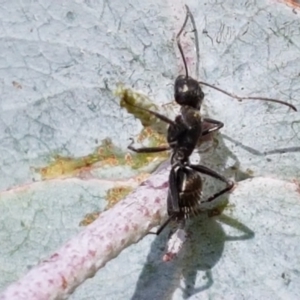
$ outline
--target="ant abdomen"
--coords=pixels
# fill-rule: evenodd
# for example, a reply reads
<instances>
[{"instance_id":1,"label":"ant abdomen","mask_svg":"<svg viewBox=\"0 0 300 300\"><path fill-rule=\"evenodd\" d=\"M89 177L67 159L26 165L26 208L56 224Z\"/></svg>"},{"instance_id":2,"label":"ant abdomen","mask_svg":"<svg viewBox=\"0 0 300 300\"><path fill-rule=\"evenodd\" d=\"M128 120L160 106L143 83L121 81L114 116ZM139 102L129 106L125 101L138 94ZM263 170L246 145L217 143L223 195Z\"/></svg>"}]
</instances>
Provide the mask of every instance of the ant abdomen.
<instances>
[{"instance_id":1,"label":"ant abdomen","mask_svg":"<svg viewBox=\"0 0 300 300\"><path fill-rule=\"evenodd\" d=\"M175 171L177 184L179 189L179 212L174 215L179 219L186 219L191 217L197 214L198 210L199 204L201 200L203 185L200 173L197 172L185 166L186 167L180 167Z\"/></svg>"},{"instance_id":2,"label":"ant abdomen","mask_svg":"<svg viewBox=\"0 0 300 300\"><path fill-rule=\"evenodd\" d=\"M174 88L174 93L175 101L180 105L186 105L192 107L196 109L200 109L202 102L204 98L204 94L198 82L194 79L188 76L182 75L180 75L176 78Z\"/></svg>"}]
</instances>

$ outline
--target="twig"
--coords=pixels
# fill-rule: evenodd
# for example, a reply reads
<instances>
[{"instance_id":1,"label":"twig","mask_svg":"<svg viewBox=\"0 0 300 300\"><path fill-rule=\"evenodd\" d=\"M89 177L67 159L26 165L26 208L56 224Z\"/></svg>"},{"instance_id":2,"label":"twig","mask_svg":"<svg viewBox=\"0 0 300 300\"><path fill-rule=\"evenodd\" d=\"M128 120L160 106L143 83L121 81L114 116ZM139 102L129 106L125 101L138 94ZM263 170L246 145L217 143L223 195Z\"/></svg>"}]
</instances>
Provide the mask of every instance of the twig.
<instances>
[{"instance_id":1,"label":"twig","mask_svg":"<svg viewBox=\"0 0 300 300\"><path fill-rule=\"evenodd\" d=\"M29 271L23 278L7 287L7 288L0 296L1 300L28 299L32 300L53 299L65 299L69 297L76 288L87 279L91 277L110 260L119 255L121 251L130 245L137 242L145 236L151 228L160 224L162 220L166 215L166 199L167 193L169 168L164 166L141 185L131 194L108 211L102 213L99 218L55 252L51 256Z\"/></svg>"}]
</instances>

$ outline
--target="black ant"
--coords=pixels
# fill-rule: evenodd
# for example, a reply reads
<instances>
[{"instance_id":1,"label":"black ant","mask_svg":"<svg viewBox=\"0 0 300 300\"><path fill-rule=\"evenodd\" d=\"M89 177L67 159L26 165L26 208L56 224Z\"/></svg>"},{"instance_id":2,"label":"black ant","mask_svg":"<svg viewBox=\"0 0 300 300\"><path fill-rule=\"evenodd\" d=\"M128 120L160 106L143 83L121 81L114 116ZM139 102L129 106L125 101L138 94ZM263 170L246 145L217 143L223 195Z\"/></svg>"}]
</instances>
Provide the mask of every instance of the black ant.
<instances>
[{"instance_id":1,"label":"black ant","mask_svg":"<svg viewBox=\"0 0 300 300\"><path fill-rule=\"evenodd\" d=\"M174 96L176 103L181 106L179 115L176 116L174 121L159 113L139 106L131 103L126 99L126 95L123 96L123 101L129 105L139 109L145 111L166 123L169 124L167 135L168 146L136 148L132 147L133 141L127 148L137 153L151 153L171 150L171 169L169 177L169 188L167 200L167 208L169 219L156 231L157 236L171 220L175 220L183 226L185 219L197 214L201 211L200 204L206 202L210 202L225 193L229 191L234 187L234 183L216 172L202 165L190 163L189 158L196 147L199 140L208 134L218 130L225 125L221 122L213 119L201 117L200 110L204 97L205 96L199 84L203 84L216 89L230 96L239 100L250 99L274 102L285 105L296 111L294 106L285 102L275 99L255 97L239 97L208 84L196 80L189 76L186 62L180 41L180 36L184 29L189 17L193 24L195 33L197 32L193 16L186 5L187 14L184 22L176 37L177 44L185 67L185 75L180 75L176 78L174 86ZM220 191L214 194L204 201L201 201L203 186L200 174L204 174L217 179L225 183L226 187ZM208 129L203 129L204 122L214 125Z\"/></svg>"}]
</instances>

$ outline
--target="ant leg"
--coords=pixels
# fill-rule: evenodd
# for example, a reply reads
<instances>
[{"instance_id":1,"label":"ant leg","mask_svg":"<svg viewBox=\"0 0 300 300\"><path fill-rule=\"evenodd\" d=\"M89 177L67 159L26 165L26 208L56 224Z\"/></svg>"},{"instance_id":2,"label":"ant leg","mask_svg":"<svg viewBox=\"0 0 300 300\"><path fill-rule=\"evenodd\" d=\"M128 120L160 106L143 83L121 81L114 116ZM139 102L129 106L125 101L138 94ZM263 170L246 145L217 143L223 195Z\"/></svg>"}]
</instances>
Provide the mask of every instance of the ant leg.
<instances>
[{"instance_id":1,"label":"ant leg","mask_svg":"<svg viewBox=\"0 0 300 300\"><path fill-rule=\"evenodd\" d=\"M147 234L152 234L159 235L172 220L173 218L174 220L175 215L171 215L158 229L156 232L151 232L151 231ZM185 223L185 219L183 219L179 221L178 222L180 226L180 228L184 228Z\"/></svg>"},{"instance_id":2,"label":"ant leg","mask_svg":"<svg viewBox=\"0 0 300 300\"><path fill-rule=\"evenodd\" d=\"M167 201L167 210L169 217L159 228L156 232L149 232L149 234L154 234L159 235L163 230L170 222L173 219L177 216L180 211L179 204L179 194L176 177L177 177L173 166L172 168L169 177L169 187Z\"/></svg>"},{"instance_id":3,"label":"ant leg","mask_svg":"<svg viewBox=\"0 0 300 300\"><path fill-rule=\"evenodd\" d=\"M165 228L170 222L173 218L174 220L175 215L173 215L169 217L158 229L155 233L153 232L149 232L149 234L154 234L159 235ZM179 228L183 229L185 225L185 219L180 219L182 220L178 220Z\"/></svg>"},{"instance_id":4,"label":"ant leg","mask_svg":"<svg viewBox=\"0 0 300 300\"><path fill-rule=\"evenodd\" d=\"M210 202L211 202L220 196L224 194L232 189L234 185L233 181L232 184L233 185L226 187L228 188L225 188L219 192L214 194L214 195L211 196L207 199L203 201L201 201L201 203Z\"/></svg>"},{"instance_id":5,"label":"ant leg","mask_svg":"<svg viewBox=\"0 0 300 300\"><path fill-rule=\"evenodd\" d=\"M167 206L168 216L173 215L180 212L179 203L179 194L177 178L177 173L175 173L174 167L172 167L169 177L169 188L167 202Z\"/></svg>"},{"instance_id":6,"label":"ant leg","mask_svg":"<svg viewBox=\"0 0 300 300\"><path fill-rule=\"evenodd\" d=\"M141 107L137 105L132 104L125 100L123 100L127 103L126 104L136 108L147 112L153 115L162 121L163 121L168 124L174 126L175 124L175 122L163 115L154 111Z\"/></svg>"},{"instance_id":7,"label":"ant leg","mask_svg":"<svg viewBox=\"0 0 300 300\"><path fill-rule=\"evenodd\" d=\"M203 121L204 122L211 124L214 124L215 126L211 128L204 130L203 129L202 136L204 136L212 132L214 132L220 129L224 126L224 123L221 122L213 119L208 118L204 118Z\"/></svg>"},{"instance_id":8,"label":"ant leg","mask_svg":"<svg viewBox=\"0 0 300 300\"><path fill-rule=\"evenodd\" d=\"M234 182L228 179L214 171L204 166L200 165L190 165L189 167L193 169L194 170L217 179L218 179L223 182L226 183L227 187L221 190L220 192L216 193L210 197L206 200L203 202L210 202L212 201L223 194L231 190L234 186Z\"/></svg>"},{"instance_id":9,"label":"ant leg","mask_svg":"<svg viewBox=\"0 0 300 300\"><path fill-rule=\"evenodd\" d=\"M226 91L220 88L202 81L198 81L198 83L209 87L219 91L227 95L228 96L238 100L238 101L247 100L258 100L278 103L287 106L295 111L297 111L297 108L293 105L288 103L281 100L271 98L259 97L242 97Z\"/></svg>"},{"instance_id":10,"label":"ant leg","mask_svg":"<svg viewBox=\"0 0 300 300\"><path fill-rule=\"evenodd\" d=\"M196 171L197 171L201 173L212 177L220 180L221 181L222 181L232 188L234 185L234 183L218 173L214 171L209 168L202 165L194 165L193 164L189 165L189 167Z\"/></svg>"},{"instance_id":11,"label":"ant leg","mask_svg":"<svg viewBox=\"0 0 300 300\"><path fill-rule=\"evenodd\" d=\"M131 139L132 141L130 145L127 148L132 151L138 153L153 153L166 151L171 149L170 148L169 146L155 147L149 147L135 148L132 146L134 142L133 139Z\"/></svg>"},{"instance_id":12,"label":"ant leg","mask_svg":"<svg viewBox=\"0 0 300 300\"><path fill-rule=\"evenodd\" d=\"M149 147L135 148L131 146L128 146L128 150L129 149L134 152L139 153L152 153L161 152L165 151L170 150L170 147L166 146L167 147Z\"/></svg>"},{"instance_id":13,"label":"ant leg","mask_svg":"<svg viewBox=\"0 0 300 300\"><path fill-rule=\"evenodd\" d=\"M160 226L156 232L153 232L151 231L147 234L152 234L159 235L171 221L174 217L173 215L171 216Z\"/></svg>"}]
</instances>

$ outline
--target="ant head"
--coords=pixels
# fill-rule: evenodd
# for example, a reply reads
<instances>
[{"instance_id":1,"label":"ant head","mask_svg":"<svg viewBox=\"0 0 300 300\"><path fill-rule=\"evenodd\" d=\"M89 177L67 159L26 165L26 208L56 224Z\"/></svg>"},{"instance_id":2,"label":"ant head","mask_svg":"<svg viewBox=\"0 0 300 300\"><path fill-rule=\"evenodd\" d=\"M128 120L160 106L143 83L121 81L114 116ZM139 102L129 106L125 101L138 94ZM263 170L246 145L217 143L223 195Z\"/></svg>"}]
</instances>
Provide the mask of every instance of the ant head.
<instances>
[{"instance_id":1,"label":"ant head","mask_svg":"<svg viewBox=\"0 0 300 300\"><path fill-rule=\"evenodd\" d=\"M197 61L196 74L198 74L199 58L199 52L197 31L194 18L186 4L186 16L183 24L180 30L176 36L177 45L182 58L185 70L185 76L181 75L176 78L174 88L174 93L175 101L180 105L186 105L196 109L200 109L202 102L204 98L204 93L203 93L198 81L190 77L188 73L188 69L182 46L180 41L180 37L186 25L189 17L191 21L193 26L193 31L195 34L195 38L197 54Z\"/></svg>"},{"instance_id":2,"label":"ant head","mask_svg":"<svg viewBox=\"0 0 300 300\"><path fill-rule=\"evenodd\" d=\"M192 107L196 109L200 109L202 102L204 98L204 94L198 82L194 79L188 76L180 75L176 78L174 88L174 93L175 101L180 105L186 105Z\"/></svg>"}]
</instances>

